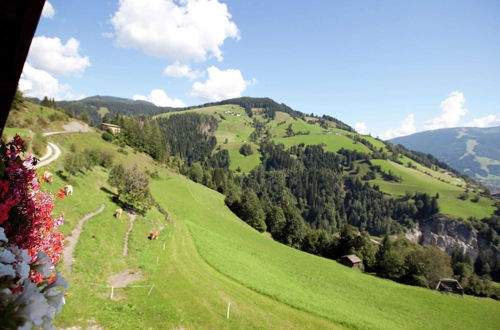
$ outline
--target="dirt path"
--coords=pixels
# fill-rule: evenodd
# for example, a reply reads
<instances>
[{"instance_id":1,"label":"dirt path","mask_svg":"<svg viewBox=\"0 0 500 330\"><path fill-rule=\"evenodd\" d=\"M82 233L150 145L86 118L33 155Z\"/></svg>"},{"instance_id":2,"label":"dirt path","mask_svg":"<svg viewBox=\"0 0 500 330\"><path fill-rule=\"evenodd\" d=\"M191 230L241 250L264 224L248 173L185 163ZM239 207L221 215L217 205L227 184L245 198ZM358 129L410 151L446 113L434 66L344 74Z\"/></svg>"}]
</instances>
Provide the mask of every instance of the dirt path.
<instances>
[{"instance_id":1,"label":"dirt path","mask_svg":"<svg viewBox=\"0 0 500 330\"><path fill-rule=\"evenodd\" d=\"M135 282L143 279L143 277L142 273L138 270L126 270L119 273L112 275L108 278L108 284L116 288L122 288L126 287Z\"/></svg>"},{"instance_id":2,"label":"dirt path","mask_svg":"<svg viewBox=\"0 0 500 330\"><path fill-rule=\"evenodd\" d=\"M47 153L43 157L39 159L41 161L34 168L39 168L47 165L58 159L62 153L59 147L55 144L51 142L48 142L47 149ZM50 136L60 134L79 132L90 132L92 131L88 125L84 125L78 122L73 121L63 126L64 131L60 131L48 132L43 133L43 136Z\"/></svg>"},{"instance_id":3,"label":"dirt path","mask_svg":"<svg viewBox=\"0 0 500 330\"><path fill-rule=\"evenodd\" d=\"M129 227L125 235L125 240L123 249L123 253L122 253L124 257L128 255L128 244L129 236L133 228L134 222L137 215L133 212L129 212Z\"/></svg>"},{"instance_id":4,"label":"dirt path","mask_svg":"<svg viewBox=\"0 0 500 330\"><path fill-rule=\"evenodd\" d=\"M53 149L49 146L46 147L47 151L40 159L39 157L39 161L43 161L50 157L52 155L53 151Z\"/></svg>"},{"instance_id":5,"label":"dirt path","mask_svg":"<svg viewBox=\"0 0 500 330\"><path fill-rule=\"evenodd\" d=\"M53 143L52 142L48 142L48 146L47 147L49 151L47 153L35 167L35 168L39 168L43 166L45 166L56 160L60 157L62 153L59 147Z\"/></svg>"},{"instance_id":6,"label":"dirt path","mask_svg":"<svg viewBox=\"0 0 500 330\"><path fill-rule=\"evenodd\" d=\"M72 265L74 261L73 258L74 251L80 235L82 231L84 223L91 218L100 213L104 210L105 206L101 204L100 208L95 211L88 213L84 217L80 219L76 227L72 230L71 234L67 239L67 243L63 250L63 260L64 268L67 274L70 274L72 269Z\"/></svg>"}]
</instances>

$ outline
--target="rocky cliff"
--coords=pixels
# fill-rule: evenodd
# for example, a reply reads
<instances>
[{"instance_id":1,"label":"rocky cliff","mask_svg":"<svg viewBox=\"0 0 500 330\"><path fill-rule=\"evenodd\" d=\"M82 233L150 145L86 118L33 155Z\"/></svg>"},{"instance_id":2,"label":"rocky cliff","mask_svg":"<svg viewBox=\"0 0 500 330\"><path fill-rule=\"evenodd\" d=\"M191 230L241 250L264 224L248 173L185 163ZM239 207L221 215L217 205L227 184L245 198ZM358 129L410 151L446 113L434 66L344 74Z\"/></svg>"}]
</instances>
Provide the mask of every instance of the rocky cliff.
<instances>
[{"instance_id":1,"label":"rocky cliff","mask_svg":"<svg viewBox=\"0 0 500 330\"><path fill-rule=\"evenodd\" d=\"M490 250L497 260L500 260L500 251L478 235L478 231L472 227L455 219L443 216L438 216L420 223L418 227L407 232L405 236L413 242L423 245L432 245L450 253L457 247L465 254L469 256L475 261L480 251Z\"/></svg>"}]
</instances>

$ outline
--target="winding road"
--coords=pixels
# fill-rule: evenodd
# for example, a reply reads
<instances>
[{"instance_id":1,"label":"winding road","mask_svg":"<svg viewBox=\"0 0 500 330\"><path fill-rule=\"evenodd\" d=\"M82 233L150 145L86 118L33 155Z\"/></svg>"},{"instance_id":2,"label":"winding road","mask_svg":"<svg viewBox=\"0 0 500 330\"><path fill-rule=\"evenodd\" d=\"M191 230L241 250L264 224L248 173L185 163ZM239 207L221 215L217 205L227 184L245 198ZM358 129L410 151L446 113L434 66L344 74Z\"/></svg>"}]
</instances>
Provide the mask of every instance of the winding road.
<instances>
[{"instance_id":1,"label":"winding road","mask_svg":"<svg viewBox=\"0 0 500 330\"><path fill-rule=\"evenodd\" d=\"M49 141L47 147L47 152L44 156L39 159L39 163L34 168L39 168L47 165L58 159L62 153L59 147L55 144ZM42 133L44 137L60 134L80 132L89 132L92 130L88 127L78 122L74 121L67 124L63 126L64 131L58 131Z\"/></svg>"},{"instance_id":2,"label":"winding road","mask_svg":"<svg viewBox=\"0 0 500 330\"><path fill-rule=\"evenodd\" d=\"M61 151L59 147L55 144L51 142L48 142L47 148L47 152L41 159L40 157L40 161L35 167L35 168L39 168L47 165L58 159L61 155Z\"/></svg>"}]
</instances>

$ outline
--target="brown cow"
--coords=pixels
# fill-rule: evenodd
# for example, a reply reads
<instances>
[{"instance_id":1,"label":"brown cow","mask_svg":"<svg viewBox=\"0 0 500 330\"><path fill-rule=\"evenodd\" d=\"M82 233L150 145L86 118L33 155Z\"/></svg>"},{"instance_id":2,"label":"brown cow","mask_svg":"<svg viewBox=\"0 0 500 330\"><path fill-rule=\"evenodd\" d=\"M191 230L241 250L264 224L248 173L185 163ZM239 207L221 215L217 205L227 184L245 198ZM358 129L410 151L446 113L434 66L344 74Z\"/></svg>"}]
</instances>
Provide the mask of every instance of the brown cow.
<instances>
[{"instance_id":1,"label":"brown cow","mask_svg":"<svg viewBox=\"0 0 500 330\"><path fill-rule=\"evenodd\" d=\"M153 230L155 231L151 231L148 237L149 241L150 240L158 239L157 238L160 232L160 230Z\"/></svg>"},{"instance_id":2,"label":"brown cow","mask_svg":"<svg viewBox=\"0 0 500 330\"><path fill-rule=\"evenodd\" d=\"M120 208L119 208L115 210L115 214L114 215L116 218L120 219L123 212L124 211Z\"/></svg>"}]
</instances>

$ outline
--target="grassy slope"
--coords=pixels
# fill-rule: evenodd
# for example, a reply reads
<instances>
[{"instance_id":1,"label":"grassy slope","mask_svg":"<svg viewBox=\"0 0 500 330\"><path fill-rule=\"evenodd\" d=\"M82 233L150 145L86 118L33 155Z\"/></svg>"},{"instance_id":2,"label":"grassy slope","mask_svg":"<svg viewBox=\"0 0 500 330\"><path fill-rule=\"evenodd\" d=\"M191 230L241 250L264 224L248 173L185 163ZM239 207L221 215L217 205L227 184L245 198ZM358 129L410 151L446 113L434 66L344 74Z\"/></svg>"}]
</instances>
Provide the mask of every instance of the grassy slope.
<instances>
[{"instance_id":1,"label":"grassy slope","mask_svg":"<svg viewBox=\"0 0 500 330\"><path fill-rule=\"evenodd\" d=\"M342 148L347 149L356 150L361 152L370 153L370 150L364 145L360 143L356 143L351 139L345 136L331 135L322 134L320 135L311 135L298 135L290 137L278 138L274 139L275 142L284 144L287 148L298 144L303 143L306 145L310 145L325 144L324 149L328 151L336 152Z\"/></svg>"},{"instance_id":2,"label":"grassy slope","mask_svg":"<svg viewBox=\"0 0 500 330\"><path fill-rule=\"evenodd\" d=\"M203 259L221 273L247 287L286 304L345 326L356 328L464 328L491 328L500 322L499 305L493 300L468 297L463 299L442 295L429 290L402 285L358 272L340 265L333 261L306 254L275 242L257 232L236 218L224 205L223 196L204 187L177 176L172 176L169 180L152 182L152 191L161 203L171 211L175 219L186 224L193 236L197 248Z\"/></svg>"},{"instance_id":3,"label":"grassy slope","mask_svg":"<svg viewBox=\"0 0 500 330\"><path fill-rule=\"evenodd\" d=\"M441 197L439 201L440 209L443 214L462 217L469 217L473 216L479 218L490 216L494 209L492 200L483 198L477 203L458 199L459 195L465 191L465 182L461 179L425 167L403 156L402 161L405 165L411 162L417 169L410 169L387 160L374 160L373 163L381 165L382 169L386 171L391 170L396 174L404 178L402 183L388 182L379 178L370 182L379 185L384 192L393 196L400 196L408 192L426 192L432 195L439 193ZM374 145L378 149L388 150L384 143L376 138L342 130L332 126L328 130L342 135L324 134L325 129L316 124L312 124L301 119L294 119L288 113L277 112L275 120L271 121L267 124L273 141L284 144L287 148L299 144L312 145L323 144L326 150L335 152L342 148L371 153L370 149L361 143L355 141L349 137L350 135L364 138ZM256 152L252 156L245 157L238 152L244 141L249 141L249 136L252 132L251 121L242 108L232 105L225 105L188 110L191 112L197 112L212 115L219 120L219 125L216 135L220 148L228 149L231 159L231 169L241 168L243 172L248 172L260 163L260 155L255 144L250 143ZM309 134L286 137L286 129L291 124L294 132L309 132ZM240 113L240 117L224 114L224 110ZM258 110L254 112L254 118L264 121ZM360 177L369 169L363 168L359 175ZM167 113L159 116L169 116L175 113ZM225 139L229 140L227 144L223 143ZM220 118L221 113L226 119Z\"/></svg>"},{"instance_id":4,"label":"grassy slope","mask_svg":"<svg viewBox=\"0 0 500 330\"><path fill-rule=\"evenodd\" d=\"M174 112L159 115L156 117L168 117L174 114L181 114L189 112L194 112L213 116L218 122L218 128L215 134L218 144L218 148L228 150L231 160L230 169L235 170L239 168L246 173L250 171L260 163L260 155L258 151L257 145L250 141L250 134L253 132L252 121L245 113L244 109L235 105L222 105L195 109L186 111ZM244 143L249 143L254 151L254 154L246 157L240 154L239 150ZM224 113L227 110L241 115L239 117L234 115Z\"/></svg>"},{"instance_id":5,"label":"grassy slope","mask_svg":"<svg viewBox=\"0 0 500 330\"><path fill-rule=\"evenodd\" d=\"M392 195L403 195L407 192L425 192L431 195L439 193L440 197L438 202L441 213L462 217L468 215L480 218L490 216L494 210L491 200L481 197L478 203L474 203L469 200L464 201L457 198L465 190L460 187L440 181L431 176L414 169L412 169L390 161L380 160L371 160L373 164L380 165L383 170L388 172L389 170L403 179L402 183L391 182L385 181L380 178L370 181L380 186L381 190Z\"/></svg>"},{"instance_id":6,"label":"grassy slope","mask_svg":"<svg viewBox=\"0 0 500 330\"><path fill-rule=\"evenodd\" d=\"M104 202L106 210L86 223L75 252L75 263L69 279L72 288L62 315L57 318L57 325L63 327L78 325L89 326L94 322L106 328L255 328L331 328L336 324L351 327L390 328L409 327L469 327L488 328L498 323L498 303L491 300L468 297L461 299L440 295L428 290L405 286L359 273L343 267L334 262L297 251L277 243L258 233L236 218L224 205L222 195L159 168L163 180L152 181L152 191L163 207L173 214L175 226L169 225L157 241L151 242L146 239L148 232L164 220L155 209L137 220L129 242L130 254L125 259L121 254L128 222L125 216L119 220L111 217L116 206L109 197L105 169L97 169L74 179L75 195L58 201L56 212L64 212L67 219L62 231L68 233L83 214L96 209ZM128 156L116 152L117 147L104 141L96 134L74 133L50 137L67 154L72 143L80 150L96 147L114 151L116 161L142 165L150 168L154 166L149 157L129 151ZM156 285L151 295L147 296L148 288L128 288L115 290L118 301L108 299L109 289L105 287L108 276L126 269L140 269L145 278L136 285ZM44 185L54 192L66 183L56 176L52 185ZM226 304L230 301L232 310L230 321L225 318ZM62 168L61 159L47 167L52 171Z\"/></svg>"},{"instance_id":7,"label":"grassy slope","mask_svg":"<svg viewBox=\"0 0 500 330\"><path fill-rule=\"evenodd\" d=\"M128 218L116 219L111 215L118 206L113 203L106 180L107 172L100 167L85 174L73 177L74 195L61 200L57 199L55 214L64 212L66 221L61 230L67 235L82 216L104 204L106 210L86 223L75 252L73 271L68 277L71 287L63 312L57 319L57 326L64 327L79 325L84 327L91 326L95 323L106 328L198 328L202 327L217 328L265 327L270 328L304 328L311 325L315 328L333 327L332 323L323 319L295 309L255 292L217 272L202 260L196 250L190 234L182 222L168 226L162 233L159 240L151 242L146 238L151 229L165 223L164 218L156 209L137 219L129 243L130 254L125 259L121 254L124 242L124 235L128 227ZM129 166L135 163L151 170L155 165L148 156L133 153L128 147L128 155L116 152L118 147L104 141L96 134L72 133L49 138L60 146L64 154L70 153L70 147L73 143L78 151L87 148L100 148L114 152L116 162L122 162ZM106 285L107 278L111 275L127 269L140 269L145 278L133 285L147 285L148 287L116 289L115 294L120 301L109 300L110 289ZM52 184L44 184L43 188L55 192L67 183L56 175ZM44 168L54 172L62 167L62 158ZM226 321L227 302L231 302L231 319ZM163 169L157 168L163 177L172 175ZM147 294L151 284L156 284L149 298Z\"/></svg>"}]
</instances>

